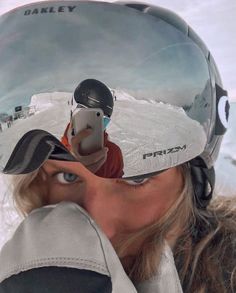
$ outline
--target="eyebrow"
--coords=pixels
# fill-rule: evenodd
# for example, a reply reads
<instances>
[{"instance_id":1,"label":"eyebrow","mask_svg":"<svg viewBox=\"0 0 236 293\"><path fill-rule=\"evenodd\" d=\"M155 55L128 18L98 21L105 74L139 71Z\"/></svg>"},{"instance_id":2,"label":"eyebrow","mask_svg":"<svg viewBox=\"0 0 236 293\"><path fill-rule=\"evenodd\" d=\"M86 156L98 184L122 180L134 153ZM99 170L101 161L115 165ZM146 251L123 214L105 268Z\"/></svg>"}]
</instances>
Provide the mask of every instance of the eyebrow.
<instances>
[{"instance_id":1,"label":"eyebrow","mask_svg":"<svg viewBox=\"0 0 236 293\"><path fill-rule=\"evenodd\" d=\"M55 165L54 164L50 162L51 163L47 163L48 165L43 167L43 170L47 173L51 173L49 174L55 173L55 172L60 170L62 172L68 173L72 173L74 174L73 170L72 172L71 169L63 166L59 166Z\"/></svg>"}]
</instances>

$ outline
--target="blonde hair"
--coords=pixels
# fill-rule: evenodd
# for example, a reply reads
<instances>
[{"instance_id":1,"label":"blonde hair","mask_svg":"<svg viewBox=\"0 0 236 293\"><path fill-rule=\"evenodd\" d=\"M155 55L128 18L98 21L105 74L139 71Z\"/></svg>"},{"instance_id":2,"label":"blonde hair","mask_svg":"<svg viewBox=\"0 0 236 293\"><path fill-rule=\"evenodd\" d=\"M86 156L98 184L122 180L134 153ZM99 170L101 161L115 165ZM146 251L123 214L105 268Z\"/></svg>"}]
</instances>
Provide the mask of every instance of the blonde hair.
<instances>
[{"instance_id":1,"label":"blonde hair","mask_svg":"<svg viewBox=\"0 0 236 293\"><path fill-rule=\"evenodd\" d=\"M21 215L26 216L33 210L37 208L41 207L45 204L43 200L44 197L42 195L40 191L39 193L39 188L42 189L42 171L39 169L35 171L28 174L20 175L12 175L10 179L14 205L15 205L16 209L19 213Z\"/></svg>"},{"instance_id":2,"label":"blonde hair","mask_svg":"<svg viewBox=\"0 0 236 293\"><path fill-rule=\"evenodd\" d=\"M186 292L214 292L218 293L231 292L236 292L236 198L216 197L210 204L206 210L194 208L194 214L195 220L190 232L181 235L174 251L176 264L179 269L179 274L184 288L186 288Z\"/></svg>"},{"instance_id":3,"label":"blonde hair","mask_svg":"<svg viewBox=\"0 0 236 293\"><path fill-rule=\"evenodd\" d=\"M126 270L131 279L135 282L139 282L149 279L157 273L157 269L164 243L170 232L176 235L176 242L173 248L173 252L176 265L184 292L199 293L215 292L213 293L236 292L236 198L217 197L211 202L207 209L198 209L194 195L189 167L185 164L182 168L185 181L183 192L175 203L159 221L133 235L121 243L117 249L118 254L122 255L124 251L136 243L142 241L143 245L139 250L131 267ZM175 229L179 227L181 231Z\"/></svg>"},{"instance_id":4,"label":"blonde hair","mask_svg":"<svg viewBox=\"0 0 236 293\"><path fill-rule=\"evenodd\" d=\"M187 166L184 165L179 167L185 178L185 184L182 192L178 198L163 217L153 224L131 235L120 242L116 248L118 255L121 256L131 247L136 243L142 242L143 243L139 250L138 254L135 256L135 260L132 264L126 271L129 276L133 281L138 282L146 280L156 274L164 244L164 240L172 235L176 238L179 233L179 226L182 230L187 231L189 227L188 223L193 214L193 210L192 197L188 195L192 192L192 186L186 183L190 181L190 173L186 172Z\"/></svg>"},{"instance_id":5,"label":"blonde hair","mask_svg":"<svg viewBox=\"0 0 236 293\"><path fill-rule=\"evenodd\" d=\"M141 242L142 244L134 260L130 266L125 269L127 273L133 281L138 282L148 279L156 274L165 239L172 235L176 238L173 250L176 265L183 288L183 292L200 293L212 292L217 293L232 292L236 292L236 202L235 198L223 198L218 197L211 202L207 209L198 209L196 205L189 166L186 164L179 167L182 173L185 181L183 190L177 200L170 208L166 214L157 222L123 239L115 248L120 258L124 252L135 244ZM43 175L41 171L36 171L30 174L14 176L12 183L14 200L17 208L22 214L26 215L31 211L46 204L42 194L43 180ZM44 196L47 190L44 190Z\"/></svg>"}]
</instances>

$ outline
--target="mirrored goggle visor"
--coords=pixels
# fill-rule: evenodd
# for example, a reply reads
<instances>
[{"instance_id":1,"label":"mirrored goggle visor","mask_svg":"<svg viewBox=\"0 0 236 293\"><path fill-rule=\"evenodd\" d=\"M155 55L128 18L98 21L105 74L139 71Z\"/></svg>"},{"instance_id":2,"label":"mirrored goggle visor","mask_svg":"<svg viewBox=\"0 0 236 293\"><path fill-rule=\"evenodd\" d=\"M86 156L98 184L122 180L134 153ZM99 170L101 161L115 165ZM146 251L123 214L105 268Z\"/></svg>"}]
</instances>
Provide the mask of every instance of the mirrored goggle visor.
<instances>
[{"instance_id":1,"label":"mirrored goggle visor","mask_svg":"<svg viewBox=\"0 0 236 293\"><path fill-rule=\"evenodd\" d=\"M175 27L156 16L149 15L132 8L119 4L79 1L53 1L32 4L16 9L0 17L0 170L9 173L26 173L41 166L43 162L55 154L57 158L72 160L72 156L62 143L61 139L70 120L71 106L70 102L75 89L82 80L93 78L102 81L112 92L115 98L113 113L107 130L105 144L110 144L108 166L120 159L124 177L136 177L145 174L152 174L184 162L191 159L203 151L206 140L205 130L209 125L210 108L205 106L200 113L196 113L196 104L201 102L210 103L211 91L209 72L207 62L202 52L188 36ZM103 124L107 125L108 120L105 116ZM29 132L29 136L26 140L22 139ZM40 140L38 130L42 131ZM32 143L34 134L37 138ZM22 145L16 145L20 141Z\"/></svg>"}]
</instances>

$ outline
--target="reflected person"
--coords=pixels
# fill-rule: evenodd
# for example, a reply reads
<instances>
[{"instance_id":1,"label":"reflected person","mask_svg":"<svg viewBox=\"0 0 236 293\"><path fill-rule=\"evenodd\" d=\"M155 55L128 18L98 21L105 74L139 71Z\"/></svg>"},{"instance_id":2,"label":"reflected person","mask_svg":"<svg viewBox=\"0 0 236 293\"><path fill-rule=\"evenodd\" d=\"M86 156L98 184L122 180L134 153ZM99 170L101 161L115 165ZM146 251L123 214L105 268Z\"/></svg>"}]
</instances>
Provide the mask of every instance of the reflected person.
<instances>
[{"instance_id":1,"label":"reflected person","mask_svg":"<svg viewBox=\"0 0 236 293\"><path fill-rule=\"evenodd\" d=\"M60 141L70 150L74 149L73 154L77 153L77 157L79 161L84 163L87 168L90 163L90 170L92 170L99 176L109 178L121 178L123 175L123 166L124 168L122 153L118 145L109 140L108 134L106 129L110 122L114 105L113 96L109 88L103 82L93 79L86 79L80 83L74 92L74 99L77 104L77 108L99 108L103 110L104 114L103 120L104 130L104 149L96 153L89 156L81 156L77 151L79 147L79 143L86 137L91 134L91 130L87 129L76 135L73 135L73 130L72 121L68 124Z\"/></svg>"}]
</instances>

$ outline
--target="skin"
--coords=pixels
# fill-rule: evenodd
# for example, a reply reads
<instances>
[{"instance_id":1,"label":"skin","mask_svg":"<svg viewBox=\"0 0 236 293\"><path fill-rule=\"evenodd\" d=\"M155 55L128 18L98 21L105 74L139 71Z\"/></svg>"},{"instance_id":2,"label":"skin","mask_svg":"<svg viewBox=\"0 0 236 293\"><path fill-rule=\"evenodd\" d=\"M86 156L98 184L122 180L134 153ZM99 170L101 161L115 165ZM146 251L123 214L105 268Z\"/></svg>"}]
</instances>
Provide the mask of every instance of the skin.
<instances>
[{"instance_id":1,"label":"skin","mask_svg":"<svg viewBox=\"0 0 236 293\"><path fill-rule=\"evenodd\" d=\"M179 169L175 167L168 170L139 184L135 185L129 183L121 179L114 179L102 178L95 175L78 162L65 162L52 160L48 160L42 167L44 172L43 179L46 183L47 189L45 193L45 200L47 204L54 204L63 201L72 201L77 203L85 209L103 230L114 246L120 235L123 235L135 232L151 224L161 218L179 196L183 188L183 177Z\"/></svg>"}]
</instances>

